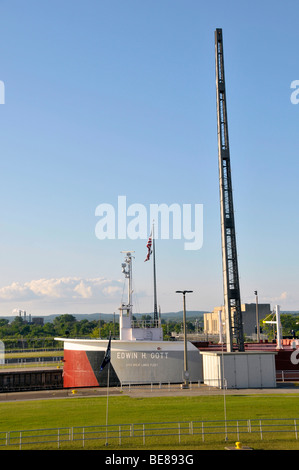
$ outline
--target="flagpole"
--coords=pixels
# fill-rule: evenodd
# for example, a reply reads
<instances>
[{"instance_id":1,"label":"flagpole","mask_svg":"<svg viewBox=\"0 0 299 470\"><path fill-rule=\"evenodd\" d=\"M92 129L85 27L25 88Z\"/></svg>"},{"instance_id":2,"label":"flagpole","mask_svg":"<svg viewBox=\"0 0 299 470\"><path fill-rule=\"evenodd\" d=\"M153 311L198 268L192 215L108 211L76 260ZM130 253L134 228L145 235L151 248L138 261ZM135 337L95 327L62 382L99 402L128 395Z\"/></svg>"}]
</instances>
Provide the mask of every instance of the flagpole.
<instances>
[{"instance_id":1,"label":"flagpole","mask_svg":"<svg viewBox=\"0 0 299 470\"><path fill-rule=\"evenodd\" d=\"M109 395L109 388L110 370L110 362L109 360L108 367L107 385L107 393L106 410L106 441L105 445L108 446L108 413Z\"/></svg>"},{"instance_id":2,"label":"flagpole","mask_svg":"<svg viewBox=\"0 0 299 470\"><path fill-rule=\"evenodd\" d=\"M111 353L111 330L106 351L104 358L100 367L100 373L104 369L107 364L108 364L107 385L107 392L106 411L106 441L105 445L108 446L108 413L109 395L109 391L110 373Z\"/></svg>"},{"instance_id":3,"label":"flagpole","mask_svg":"<svg viewBox=\"0 0 299 470\"><path fill-rule=\"evenodd\" d=\"M152 228L153 236L153 269L154 287L154 322L155 326L158 326L158 321L157 302L156 283L156 272L155 253L155 241L154 226L154 222L153 225L153 230Z\"/></svg>"}]
</instances>

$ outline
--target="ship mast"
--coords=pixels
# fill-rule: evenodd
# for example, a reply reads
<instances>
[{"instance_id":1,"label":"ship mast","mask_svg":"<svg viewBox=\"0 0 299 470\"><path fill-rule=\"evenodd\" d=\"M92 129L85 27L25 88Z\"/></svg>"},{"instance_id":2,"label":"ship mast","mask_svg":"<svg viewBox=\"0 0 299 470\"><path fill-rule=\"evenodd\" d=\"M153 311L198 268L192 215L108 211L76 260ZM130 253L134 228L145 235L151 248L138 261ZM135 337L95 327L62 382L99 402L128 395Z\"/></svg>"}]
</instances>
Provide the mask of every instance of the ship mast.
<instances>
[{"instance_id":1,"label":"ship mast","mask_svg":"<svg viewBox=\"0 0 299 470\"><path fill-rule=\"evenodd\" d=\"M154 326L157 327L158 325L158 318L157 299L156 278L156 271L155 252L155 240L154 227L154 223L153 225L152 233L153 235L153 272L154 292Z\"/></svg>"},{"instance_id":2,"label":"ship mast","mask_svg":"<svg viewBox=\"0 0 299 470\"><path fill-rule=\"evenodd\" d=\"M132 286L132 260L134 251L124 251L121 253L125 253L125 260L122 264L122 271L128 281L128 293L127 304L122 302L119 309L120 313L120 340L129 341L141 340L154 341L163 341L163 331L159 324L157 304L155 296L155 311L156 311L154 324L153 326L153 321L149 322L145 325L141 322L135 321L132 320L132 295L133 291ZM152 242L148 246L149 251L148 255L152 254ZM151 234L150 240L152 240L152 236Z\"/></svg>"},{"instance_id":3,"label":"ship mast","mask_svg":"<svg viewBox=\"0 0 299 470\"><path fill-rule=\"evenodd\" d=\"M125 278L128 279L128 297L127 304L122 304L121 308L119 309L123 312L126 311L126 316L130 318L131 321L132 311L132 259L132 253L134 253L134 251L123 251L121 252L126 254L125 262L122 265L122 271L125 275Z\"/></svg>"},{"instance_id":4,"label":"ship mast","mask_svg":"<svg viewBox=\"0 0 299 470\"><path fill-rule=\"evenodd\" d=\"M122 303L119 309L120 313L120 339L123 339L122 335L123 331L123 328L131 328L132 316L132 258L132 253L136 253L133 251L123 251L120 253L126 253L125 261L121 266L126 279L128 279L128 304Z\"/></svg>"}]
</instances>

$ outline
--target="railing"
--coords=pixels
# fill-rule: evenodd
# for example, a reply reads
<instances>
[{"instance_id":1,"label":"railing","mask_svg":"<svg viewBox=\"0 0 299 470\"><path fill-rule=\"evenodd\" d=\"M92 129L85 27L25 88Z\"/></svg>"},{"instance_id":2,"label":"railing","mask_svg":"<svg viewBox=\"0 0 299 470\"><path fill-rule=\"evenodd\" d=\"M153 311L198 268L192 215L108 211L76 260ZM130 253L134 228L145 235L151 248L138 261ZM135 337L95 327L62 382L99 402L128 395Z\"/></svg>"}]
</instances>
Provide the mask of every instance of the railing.
<instances>
[{"instance_id":1,"label":"railing","mask_svg":"<svg viewBox=\"0 0 299 470\"><path fill-rule=\"evenodd\" d=\"M299 380L299 370L279 370L281 371L276 371L276 381L279 382L298 382Z\"/></svg>"},{"instance_id":2,"label":"railing","mask_svg":"<svg viewBox=\"0 0 299 470\"><path fill-rule=\"evenodd\" d=\"M256 434L259 440L263 440L266 433L278 433L275 439L282 437L282 433L288 433L287 439L298 439L298 418L294 419L251 419L245 420L211 421L169 422L107 425L97 426L89 426L43 429L0 432L0 447L13 448L44 447L46 443L59 448L71 443L84 447L90 441L95 441L107 444L125 445L128 441L137 440L139 445L151 444L153 438L158 438L161 444L163 438L173 437L172 444L181 443L183 437L198 436L203 443L210 436L215 436L225 441L230 437L239 441L242 434L247 436Z\"/></svg>"},{"instance_id":3,"label":"railing","mask_svg":"<svg viewBox=\"0 0 299 470\"><path fill-rule=\"evenodd\" d=\"M132 320L131 323L132 328L156 328L161 325L160 324L159 320L156 320L153 319L149 320Z\"/></svg>"},{"instance_id":4,"label":"railing","mask_svg":"<svg viewBox=\"0 0 299 470\"><path fill-rule=\"evenodd\" d=\"M121 381L120 386L121 391L126 388L130 391L135 389L142 388L142 390L151 390L151 391L164 389L165 390L173 390L180 389L183 381L181 383L163 382L134 381L130 380L131 381ZM199 379L197 382L189 382L189 389L197 388L201 388L201 383Z\"/></svg>"},{"instance_id":5,"label":"railing","mask_svg":"<svg viewBox=\"0 0 299 470\"><path fill-rule=\"evenodd\" d=\"M25 358L19 358L11 360L5 360L5 364L0 364L0 371L4 371L4 373L6 369L21 369L43 367L63 366L63 357L46 357L42 358L31 358L29 361Z\"/></svg>"}]
</instances>

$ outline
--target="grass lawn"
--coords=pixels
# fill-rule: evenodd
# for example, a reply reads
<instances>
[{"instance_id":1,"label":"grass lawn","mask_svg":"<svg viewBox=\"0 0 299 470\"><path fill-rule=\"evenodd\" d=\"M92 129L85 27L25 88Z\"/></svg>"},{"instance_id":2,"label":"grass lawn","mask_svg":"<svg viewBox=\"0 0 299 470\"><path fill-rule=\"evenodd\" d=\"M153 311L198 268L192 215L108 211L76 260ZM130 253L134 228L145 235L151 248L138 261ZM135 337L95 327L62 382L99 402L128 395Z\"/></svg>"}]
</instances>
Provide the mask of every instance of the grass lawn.
<instances>
[{"instance_id":1,"label":"grass lawn","mask_svg":"<svg viewBox=\"0 0 299 470\"><path fill-rule=\"evenodd\" d=\"M28 358L41 357L55 357L59 356L60 357L64 355L64 351L62 350L46 351L37 350L35 351L26 352L26 351L22 352L6 351L5 354L5 358L8 359Z\"/></svg>"},{"instance_id":2,"label":"grass lawn","mask_svg":"<svg viewBox=\"0 0 299 470\"><path fill-rule=\"evenodd\" d=\"M66 427L106 425L106 397L91 398L87 397L72 397L65 399L54 399L30 401L0 403L0 431L7 431ZM109 424L153 423L187 421L202 421L224 420L224 396L169 397L133 398L122 394L122 396L109 396ZM226 420L240 419L266 419L299 418L299 412L298 395L226 395ZM299 449L299 443L294 436L280 444L279 434L275 433L273 437L268 435L260 442L259 436L255 436L255 445L259 448L265 448L267 440L271 439L271 447L275 441L275 448L290 449ZM155 443L156 448L171 449L175 447L180 449L199 448L198 439L186 441L185 436L178 448L178 441L169 438L165 444ZM224 448L223 440L215 444L210 437L204 443L200 441L200 448ZM144 448L140 442L135 444L131 442L124 448ZM103 448L103 442L92 441L94 448ZM233 438L233 444L237 438Z\"/></svg>"}]
</instances>

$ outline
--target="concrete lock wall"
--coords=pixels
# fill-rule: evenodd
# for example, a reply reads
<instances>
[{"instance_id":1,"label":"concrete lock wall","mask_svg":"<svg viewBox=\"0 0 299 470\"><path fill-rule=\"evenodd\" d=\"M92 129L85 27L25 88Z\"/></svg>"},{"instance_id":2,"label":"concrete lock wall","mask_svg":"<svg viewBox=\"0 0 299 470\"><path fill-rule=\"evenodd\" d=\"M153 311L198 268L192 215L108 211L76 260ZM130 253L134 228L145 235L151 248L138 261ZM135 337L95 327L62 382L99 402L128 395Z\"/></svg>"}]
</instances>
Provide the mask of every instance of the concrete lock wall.
<instances>
[{"instance_id":1,"label":"concrete lock wall","mask_svg":"<svg viewBox=\"0 0 299 470\"><path fill-rule=\"evenodd\" d=\"M276 387L275 352L239 352L235 353L217 352L202 352L203 362L203 369L204 383L208 385L223 388L225 386L228 388L272 388Z\"/></svg>"}]
</instances>

